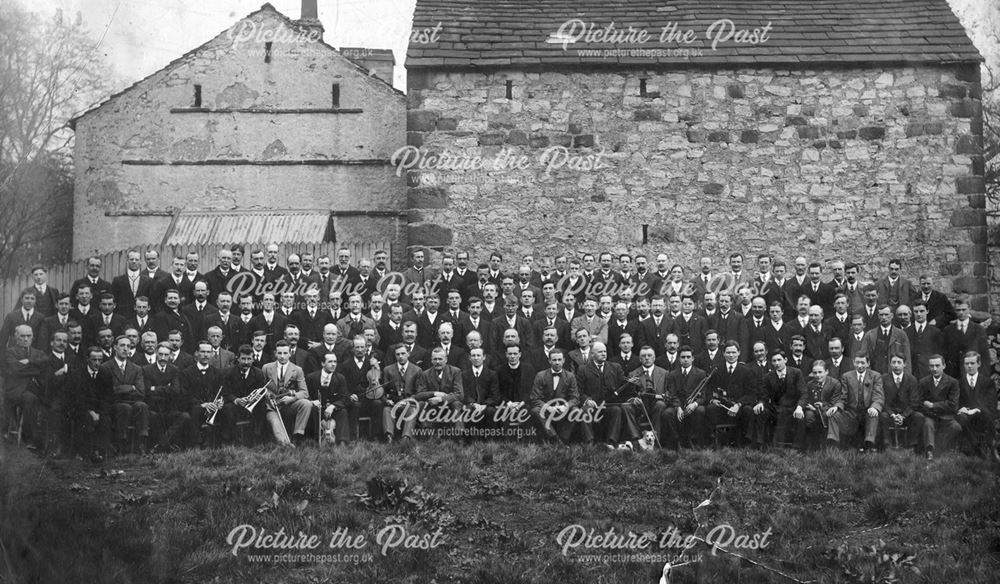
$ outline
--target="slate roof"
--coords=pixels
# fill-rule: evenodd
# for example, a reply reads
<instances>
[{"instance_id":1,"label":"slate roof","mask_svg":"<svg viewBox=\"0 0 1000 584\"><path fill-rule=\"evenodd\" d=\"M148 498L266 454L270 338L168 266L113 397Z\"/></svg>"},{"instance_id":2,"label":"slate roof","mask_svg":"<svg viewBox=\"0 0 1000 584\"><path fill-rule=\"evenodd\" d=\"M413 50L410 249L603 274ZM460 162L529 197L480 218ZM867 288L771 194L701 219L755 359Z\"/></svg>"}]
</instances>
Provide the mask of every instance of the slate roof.
<instances>
[{"instance_id":1,"label":"slate roof","mask_svg":"<svg viewBox=\"0 0 1000 584\"><path fill-rule=\"evenodd\" d=\"M407 69L467 69L648 66L652 64L675 66L790 66L973 63L983 60L945 0L626 0L417 0L406 64ZM565 45L557 33L565 21L577 19L601 29L614 22L615 30L645 29L651 37L646 43L590 43L583 38ZM731 19L739 29L761 29L770 22L768 41L754 45L722 41L714 51L705 36L710 24L720 19ZM702 54L688 58L677 55L584 55L578 49L614 49L619 48L701 48ZM660 42L661 28L674 22L680 31L693 30L697 38L693 43ZM431 31L440 22L437 42L420 43L419 33Z\"/></svg>"}]
</instances>

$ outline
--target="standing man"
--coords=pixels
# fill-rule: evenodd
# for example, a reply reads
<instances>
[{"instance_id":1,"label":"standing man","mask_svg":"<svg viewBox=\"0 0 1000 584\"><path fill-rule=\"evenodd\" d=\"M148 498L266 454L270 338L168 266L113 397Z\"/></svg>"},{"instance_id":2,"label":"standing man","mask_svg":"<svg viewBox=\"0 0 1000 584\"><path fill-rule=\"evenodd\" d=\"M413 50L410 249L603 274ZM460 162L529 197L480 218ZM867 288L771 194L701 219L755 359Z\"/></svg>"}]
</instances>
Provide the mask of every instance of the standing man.
<instances>
[{"instance_id":1,"label":"standing man","mask_svg":"<svg viewBox=\"0 0 1000 584\"><path fill-rule=\"evenodd\" d=\"M136 250L128 250L125 273L114 278L111 285L111 291L118 309L118 313L127 318L134 315L134 306L138 297L148 297L152 294L153 282L146 274L141 271L142 266L140 252Z\"/></svg>"}]
</instances>

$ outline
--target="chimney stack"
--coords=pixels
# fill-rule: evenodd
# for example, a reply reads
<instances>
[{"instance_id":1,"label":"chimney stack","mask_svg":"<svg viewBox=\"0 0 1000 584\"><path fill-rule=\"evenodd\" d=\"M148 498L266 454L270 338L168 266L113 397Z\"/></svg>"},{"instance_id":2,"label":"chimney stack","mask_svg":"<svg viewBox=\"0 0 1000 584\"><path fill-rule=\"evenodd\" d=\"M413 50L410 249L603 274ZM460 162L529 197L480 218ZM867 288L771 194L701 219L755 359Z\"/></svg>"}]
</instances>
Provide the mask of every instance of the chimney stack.
<instances>
[{"instance_id":1,"label":"chimney stack","mask_svg":"<svg viewBox=\"0 0 1000 584\"><path fill-rule=\"evenodd\" d=\"M307 32L312 39L319 41L323 40L324 27L318 18L317 0L302 0L300 18L296 23L301 29Z\"/></svg>"}]
</instances>

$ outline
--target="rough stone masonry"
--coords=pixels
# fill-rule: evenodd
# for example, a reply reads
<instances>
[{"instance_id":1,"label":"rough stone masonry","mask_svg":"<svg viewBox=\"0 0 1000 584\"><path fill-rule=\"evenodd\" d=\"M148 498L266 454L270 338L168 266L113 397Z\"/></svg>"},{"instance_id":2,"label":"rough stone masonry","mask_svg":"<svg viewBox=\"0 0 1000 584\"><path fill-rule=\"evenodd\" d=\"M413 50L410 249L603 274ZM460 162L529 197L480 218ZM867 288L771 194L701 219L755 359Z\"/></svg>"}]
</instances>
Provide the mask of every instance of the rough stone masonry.
<instances>
[{"instance_id":1,"label":"rough stone masonry","mask_svg":"<svg viewBox=\"0 0 1000 584\"><path fill-rule=\"evenodd\" d=\"M944 291L971 293L975 310L988 310L985 187L983 180L981 90L978 67L921 65L853 68L535 72L411 71L409 81L408 143L424 153L480 157L485 170L414 169L409 170L410 246L467 248L480 258L497 249L513 257L531 251L541 256L590 251L665 253L692 270L702 254L720 259L733 250L751 254L767 251L788 261L799 255L828 262L838 258L857 261L868 276L882 275L890 258L901 257L908 278L931 273ZM566 154L601 159L597 168L548 167L554 147L564 147ZM522 155L532 162L525 167L506 162Z\"/></svg>"}]
</instances>

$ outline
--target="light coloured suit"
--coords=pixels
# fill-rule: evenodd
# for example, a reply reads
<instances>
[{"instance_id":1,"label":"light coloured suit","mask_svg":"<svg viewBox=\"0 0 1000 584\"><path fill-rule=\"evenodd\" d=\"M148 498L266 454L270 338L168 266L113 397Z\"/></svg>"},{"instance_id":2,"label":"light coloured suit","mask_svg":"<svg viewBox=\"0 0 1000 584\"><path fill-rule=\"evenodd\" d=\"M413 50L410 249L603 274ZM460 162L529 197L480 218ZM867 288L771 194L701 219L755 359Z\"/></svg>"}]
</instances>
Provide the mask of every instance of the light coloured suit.
<instances>
[{"instance_id":1,"label":"light coloured suit","mask_svg":"<svg viewBox=\"0 0 1000 584\"><path fill-rule=\"evenodd\" d=\"M884 392L881 374L871 369L867 369L860 380L857 370L846 373L840 378L843 390L838 401L834 404L839 410L830 420L827 438L839 442L842 435L853 435L863 422L866 443L874 443L877 435L879 415L869 416L867 410L872 407L880 413L884 406Z\"/></svg>"},{"instance_id":2,"label":"light coloured suit","mask_svg":"<svg viewBox=\"0 0 1000 584\"><path fill-rule=\"evenodd\" d=\"M889 336L888 351L884 354L880 354L875 350L882 327L880 325L874 329L867 331L863 337L858 352L868 356L870 368L882 374L889 372L889 360L892 355L899 354L905 359L904 370L907 373L912 373L911 361L912 357L910 349L909 338L903 329L893 326L889 330Z\"/></svg>"},{"instance_id":3,"label":"light coloured suit","mask_svg":"<svg viewBox=\"0 0 1000 584\"><path fill-rule=\"evenodd\" d=\"M606 320L595 314L591 319L584 315L578 316L573 319L570 328L570 332L574 341L577 330L585 329L589 332L591 337L605 344L608 342L608 324Z\"/></svg>"},{"instance_id":4,"label":"light coloured suit","mask_svg":"<svg viewBox=\"0 0 1000 584\"><path fill-rule=\"evenodd\" d=\"M282 417L294 418L293 435L303 435L312 413L313 404L308 400L308 391L304 372L301 367L290 362L285 365L285 370L283 379L279 377L280 364L276 361L263 365L262 370L268 381L268 389L275 397L277 402L281 397L289 396L295 399L289 403L278 406Z\"/></svg>"}]
</instances>

